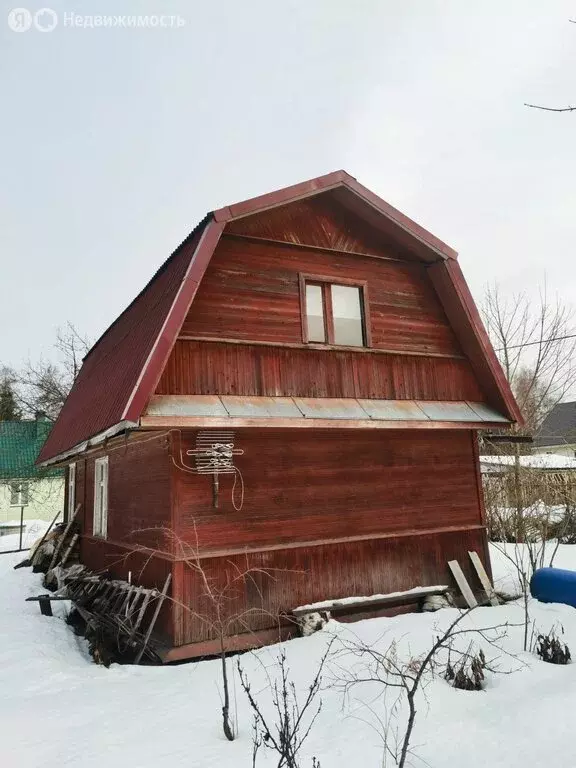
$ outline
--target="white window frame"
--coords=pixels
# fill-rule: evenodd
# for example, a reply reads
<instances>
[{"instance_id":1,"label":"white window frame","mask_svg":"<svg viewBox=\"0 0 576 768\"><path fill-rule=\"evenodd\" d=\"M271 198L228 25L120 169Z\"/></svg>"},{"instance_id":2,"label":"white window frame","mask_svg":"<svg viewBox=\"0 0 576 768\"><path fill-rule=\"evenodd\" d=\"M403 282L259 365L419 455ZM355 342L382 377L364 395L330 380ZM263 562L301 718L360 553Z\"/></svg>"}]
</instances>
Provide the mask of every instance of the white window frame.
<instances>
[{"instance_id":1,"label":"white window frame","mask_svg":"<svg viewBox=\"0 0 576 768\"><path fill-rule=\"evenodd\" d=\"M10 507L24 507L29 505L30 501L30 483L27 481L15 481L10 484ZM13 501L14 496L16 496L16 502Z\"/></svg>"},{"instance_id":2,"label":"white window frame","mask_svg":"<svg viewBox=\"0 0 576 768\"><path fill-rule=\"evenodd\" d=\"M93 536L107 539L108 506L108 456L95 459L94 474L94 499L93 522Z\"/></svg>"},{"instance_id":3,"label":"white window frame","mask_svg":"<svg viewBox=\"0 0 576 768\"><path fill-rule=\"evenodd\" d=\"M68 491L67 514L67 520L70 521L74 515L76 500L76 496L75 492L76 488L76 463L73 463L68 466Z\"/></svg>"}]
</instances>

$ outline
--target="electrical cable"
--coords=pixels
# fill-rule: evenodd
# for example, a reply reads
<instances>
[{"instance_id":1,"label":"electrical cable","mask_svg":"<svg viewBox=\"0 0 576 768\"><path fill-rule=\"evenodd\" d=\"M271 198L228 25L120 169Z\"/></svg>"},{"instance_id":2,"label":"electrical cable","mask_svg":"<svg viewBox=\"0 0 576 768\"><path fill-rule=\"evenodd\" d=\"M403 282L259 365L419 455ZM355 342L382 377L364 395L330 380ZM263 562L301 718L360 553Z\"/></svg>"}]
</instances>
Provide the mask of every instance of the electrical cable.
<instances>
[{"instance_id":1,"label":"electrical cable","mask_svg":"<svg viewBox=\"0 0 576 768\"><path fill-rule=\"evenodd\" d=\"M231 498L233 506L236 511L241 511L243 507L245 487L243 477L241 472L239 468L234 467L234 482L233 484ZM240 503L237 507L235 499L235 490L238 476L240 478L241 486L240 499Z\"/></svg>"}]
</instances>

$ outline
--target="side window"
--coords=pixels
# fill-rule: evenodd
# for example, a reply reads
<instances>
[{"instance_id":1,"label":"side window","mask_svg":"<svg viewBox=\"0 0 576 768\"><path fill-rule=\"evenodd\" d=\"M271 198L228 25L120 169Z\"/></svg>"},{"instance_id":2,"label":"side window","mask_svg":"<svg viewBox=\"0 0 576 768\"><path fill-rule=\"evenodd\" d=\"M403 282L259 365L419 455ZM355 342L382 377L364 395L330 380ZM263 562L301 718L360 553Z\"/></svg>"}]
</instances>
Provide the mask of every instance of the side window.
<instances>
[{"instance_id":1,"label":"side window","mask_svg":"<svg viewBox=\"0 0 576 768\"><path fill-rule=\"evenodd\" d=\"M26 480L22 482L14 482L10 484L10 505L20 507L29 505L29 484Z\"/></svg>"},{"instance_id":2,"label":"side window","mask_svg":"<svg viewBox=\"0 0 576 768\"><path fill-rule=\"evenodd\" d=\"M67 515L67 519L70 520L74 514L76 502L76 463L73 463L68 466L68 492Z\"/></svg>"},{"instance_id":3,"label":"side window","mask_svg":"<svg viewBox=\"0 0 576 768\"><path fill-rule=\"evenodd\" d=\"M94 505L93 528L93 535L104 538L107 537L108 497L108 457L102 457L95 460L94 487Z\"/></svg>"},{"instance_id":4,"label":"side window","mask_svg":"<svg viewBox=\"0 0 576 768\"><path fill-rule=\"evenodd\" d=\"M303 338L305 342L352 347L370 347L370 333L367 306L367 290L364 283L350 283L344 284L327 282L313 277L301 276L301 289Z\"/></svg>"}]
</instances>

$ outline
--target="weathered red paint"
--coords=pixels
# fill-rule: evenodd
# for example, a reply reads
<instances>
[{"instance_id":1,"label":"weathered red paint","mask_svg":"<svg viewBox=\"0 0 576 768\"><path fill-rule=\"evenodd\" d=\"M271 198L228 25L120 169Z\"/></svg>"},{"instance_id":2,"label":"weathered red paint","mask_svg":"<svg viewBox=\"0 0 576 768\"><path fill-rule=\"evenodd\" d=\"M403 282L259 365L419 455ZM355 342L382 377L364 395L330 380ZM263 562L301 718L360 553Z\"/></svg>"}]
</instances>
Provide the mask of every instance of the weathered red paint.
<instances>
[{"instance_id":1,"label":"weathered red paint","mask_svg":"<svg viewBox=\"0 0 576 768\"><path fill-rule=\"evenodd\" d=\"M186 315L193 301L205 271L223 230L223 225L212 220L207 225L202 234L185 275L154 346L151 350L141 375L131 395L122 418L129 421L137 421L142 413L145 405L155 388L184 321Z\"/></svg>"},{"instance_id":2,"label":"weathered red paint","mask_svg":"<svg viewBox=\"0 0 576 768\"><path fill-rule=\"evenodd\" d=\"M92 349L40 459L47 460L121 421L140 422L140 429L98 445L78 459L75 496L81 504L81 557L90 568L150 586L161 586L170 572L173 585L158 626L175 659L216 649L211 612L198 571L199 563L217 589L232 580L236 590L226 598L226 612L245 616L231 625L231 647L242 648L295 631L287 615L296 606L320 600L405 590L419 585L452 584L446 561L456 558L476 587L467 552L476 550L489 568L476 439L472 423L427 421L376 424L362 419L342 425L324 400L296 425L289 420L231 419L245 491L242 509L232 503L232 475L222 475L216 509L212 477L188 471L194 460L185 453L196 445L197 430L212 424L145 414L151 395L216 395L413 400L486 403L513 420L520 417L458 265L455 252L341 171L220 210L207 218ZM366 347L360 348L307 344L302 319L302 284L307 274L327 283L360 284L365 288ZM93 536L94 461L101 454L109 457L108 540ZM236 579L245 568L254 569L250 579Z\"/></svg>"}]
</instances>

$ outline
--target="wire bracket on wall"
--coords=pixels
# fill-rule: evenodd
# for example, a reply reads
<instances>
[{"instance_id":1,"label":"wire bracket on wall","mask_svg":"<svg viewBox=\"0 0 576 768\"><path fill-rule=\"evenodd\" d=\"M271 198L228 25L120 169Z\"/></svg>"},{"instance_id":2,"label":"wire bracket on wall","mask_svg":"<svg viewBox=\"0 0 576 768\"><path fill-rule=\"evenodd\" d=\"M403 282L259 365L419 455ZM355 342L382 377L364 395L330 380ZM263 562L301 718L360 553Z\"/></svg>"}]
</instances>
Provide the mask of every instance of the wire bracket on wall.
<instances>
[{"instance_id":1,"label":"wire bracket on wall","mask_svg":"<svg viewBox=\"0 0 576 768\"><path fill-rule=\"evenodd\" d=\"M219 495L219 474L234 474L236 483L236 476L239 475L242 483L242 497L243 495L243 484L240 471L234 464L234 457L245 454L243 450L234 448L234 431L209 430L198 432L196 440L196 448L185 451L187 456L195 456L196 471L200 474L213 474L213 499L214 507L218 509ZM232 498L233 504L236 509L233 487Z\"/></svg>"}]
</instances>

